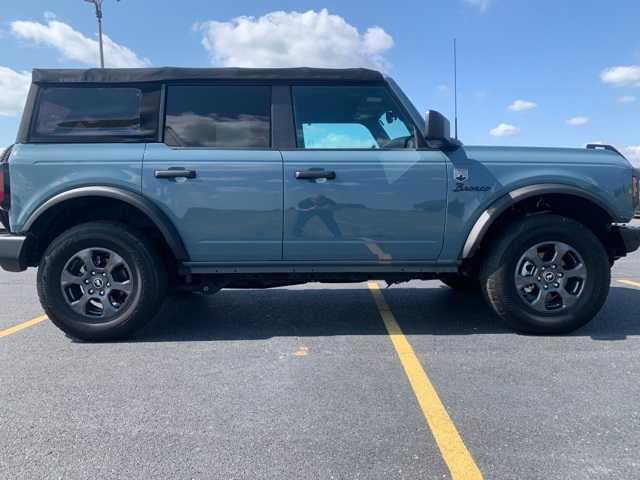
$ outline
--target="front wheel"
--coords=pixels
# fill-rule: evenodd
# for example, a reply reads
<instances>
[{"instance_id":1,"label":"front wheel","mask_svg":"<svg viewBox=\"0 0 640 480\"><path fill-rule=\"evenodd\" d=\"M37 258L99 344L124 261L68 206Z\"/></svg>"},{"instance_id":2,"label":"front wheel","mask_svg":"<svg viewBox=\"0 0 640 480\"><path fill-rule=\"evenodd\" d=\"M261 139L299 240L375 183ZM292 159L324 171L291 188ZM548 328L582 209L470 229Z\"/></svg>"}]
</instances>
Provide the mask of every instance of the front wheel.
<instances>
[{"instance_id":1,"label":"front wheel","mask_svg":"<svg viewBox=\"0 0 640 480\"><path fill-rule=\"evenodd\" d=\"M561 334L570 332L586 324L597 314L604 304L608 295L610 282L610 267L608 255L601 241L585 226L571 219L551 214L543 214L525 218L510 226L491 248L482 268L481 284L485 298L503 320L517 331L539 334Z\"/></svg>"},{"instance_id":2,"label":"front wheel","mask_svg":"<svg viewBox=\"0 0 640 480\"><path fill-rule=\"evenodd\" d=\"M129 335L142 327L153 318L163 300L166 286L166 274L162 262L153 245L141 234L125 225L108 222L92 222L73 227L56 238L44 253L38 272L38 292L42 306L52 322L70 336L87 341L102 341L119 339Z\"/></svg>"}]
</instances>

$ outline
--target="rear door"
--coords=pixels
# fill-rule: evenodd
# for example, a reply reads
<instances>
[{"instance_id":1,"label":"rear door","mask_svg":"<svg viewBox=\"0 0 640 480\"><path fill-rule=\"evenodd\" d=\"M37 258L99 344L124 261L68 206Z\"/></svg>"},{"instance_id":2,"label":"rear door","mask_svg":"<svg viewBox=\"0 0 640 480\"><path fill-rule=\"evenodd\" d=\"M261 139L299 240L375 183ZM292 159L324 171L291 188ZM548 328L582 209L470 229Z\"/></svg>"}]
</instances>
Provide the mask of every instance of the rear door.
<instances>
[{"instance_id":1,"label":"rear door","mask_svg":"<svg viewBox=\"0 0 640 480\"><path fill-rule=\"evenodd\" d=\"M442 247L446 204L446 158L439 150L421 150L416 148L415 127L385 85L299 85L291 88L297 141L297 148L283 151L285 187L284 260L362 263L394 263L430 261L437 258Z\"/></svg>"},{"instance_id":2,"label":"rear door","mask_svg":"<svg viewBox=\"0 0 640 480\"><path fill-rule=\"evenodd\" d=\"M271 85L177 84L166 86L164 143L148 144L143 163L143 192L165 211L175 224L193 261L218 264L228 262L235 264L282 260L282 203L283 199L282 158L280 152L271 148Z\"/></svg>"}]
</instances>

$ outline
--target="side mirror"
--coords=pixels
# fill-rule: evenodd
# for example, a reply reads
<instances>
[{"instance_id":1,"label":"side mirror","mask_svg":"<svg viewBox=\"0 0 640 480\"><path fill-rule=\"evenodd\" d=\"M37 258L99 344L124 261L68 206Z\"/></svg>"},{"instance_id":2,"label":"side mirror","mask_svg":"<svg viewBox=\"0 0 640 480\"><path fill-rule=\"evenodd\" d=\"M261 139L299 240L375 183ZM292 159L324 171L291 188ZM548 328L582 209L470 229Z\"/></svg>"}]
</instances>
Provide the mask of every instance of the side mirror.
<instances>
[{"instance_id":1,"label":"side mirror","mask_svg":"<svg viewBox=\"0 0 640 480\"><path fill-rule=\"evenodd\" d=\"M450 137L450 122L445 116L438 112L433 110L429 110L426 115L425 128L424 136L428 143L437 148L456 146L460 143Z\"/></svg>"}]
</instances>

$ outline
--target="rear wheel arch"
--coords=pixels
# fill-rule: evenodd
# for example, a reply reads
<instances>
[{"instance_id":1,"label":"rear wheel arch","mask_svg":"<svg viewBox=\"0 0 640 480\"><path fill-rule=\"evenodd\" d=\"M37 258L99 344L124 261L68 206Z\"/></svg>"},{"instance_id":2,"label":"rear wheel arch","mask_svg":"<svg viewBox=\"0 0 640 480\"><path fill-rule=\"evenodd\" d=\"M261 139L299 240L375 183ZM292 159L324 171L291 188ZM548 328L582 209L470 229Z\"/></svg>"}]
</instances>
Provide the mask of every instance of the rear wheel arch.
<instances>
[{"instance_id":1,"label":"rear wheel arch","mask_svg":"<svg viewBox=\"0 0 640 480\"><path fill-rule=\"evenodd\" d=\"M540 184L520 188L513 191L497 200L479 216L467 237L461 253L461 260L469 260L473 258L485 243L503 227L522 216L544 212L560 214L578 221L591 229L607 247L611 240L608 236L608 226L616 221L617 215L606 203L591 193L577 187L561 184Z\"/></svg>"},{"instance_id":2,"label":"rear wheel arch","mask_svg":"<svg viewBox=\"0 0 640 480\"><path fill-rule=\"evenodd\" d=\"M90 186L72 189L58 194L43 203L31 214L21 230L35 240L30 242L29 261L37 263L50 242L65 230L78 224L93 220L110 220L121 221L147 233L161 243L160 247L170 253L177 262L188 261L189 257L181 238L174 225L159 208L138 194L121 188L106 186Z\"/></svg>"}]
</instances>

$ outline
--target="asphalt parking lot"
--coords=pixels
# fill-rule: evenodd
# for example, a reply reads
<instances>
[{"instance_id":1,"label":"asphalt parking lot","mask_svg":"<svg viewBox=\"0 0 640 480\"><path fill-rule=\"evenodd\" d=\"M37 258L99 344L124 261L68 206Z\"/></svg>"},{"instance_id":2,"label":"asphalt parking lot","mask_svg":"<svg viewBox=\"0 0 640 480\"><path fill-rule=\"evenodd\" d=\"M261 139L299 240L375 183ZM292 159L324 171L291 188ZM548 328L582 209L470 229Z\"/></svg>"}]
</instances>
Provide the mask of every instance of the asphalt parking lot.
<instances>
[{"instance_id":1,"label":"asphalt parking lot","mask_svg":"<svg viewBox=\"0 0 640 480\"><path fill-rule=\"evenodd\" d=\"M15 479L60 478L285 479L627 479L640 478L640 253L616 264L609 301L594 322L569 337L519 336L502 327L479 296L459 294L435 282L414 282L380 290L371 284L311 285L265 291L223 291L211 298L192 297L169 300L155 323L129 342L95 344L73 342L44 319L35 292L35 270L19 274L0 273L0 478Z\"/></svg>"}]
</instances>

